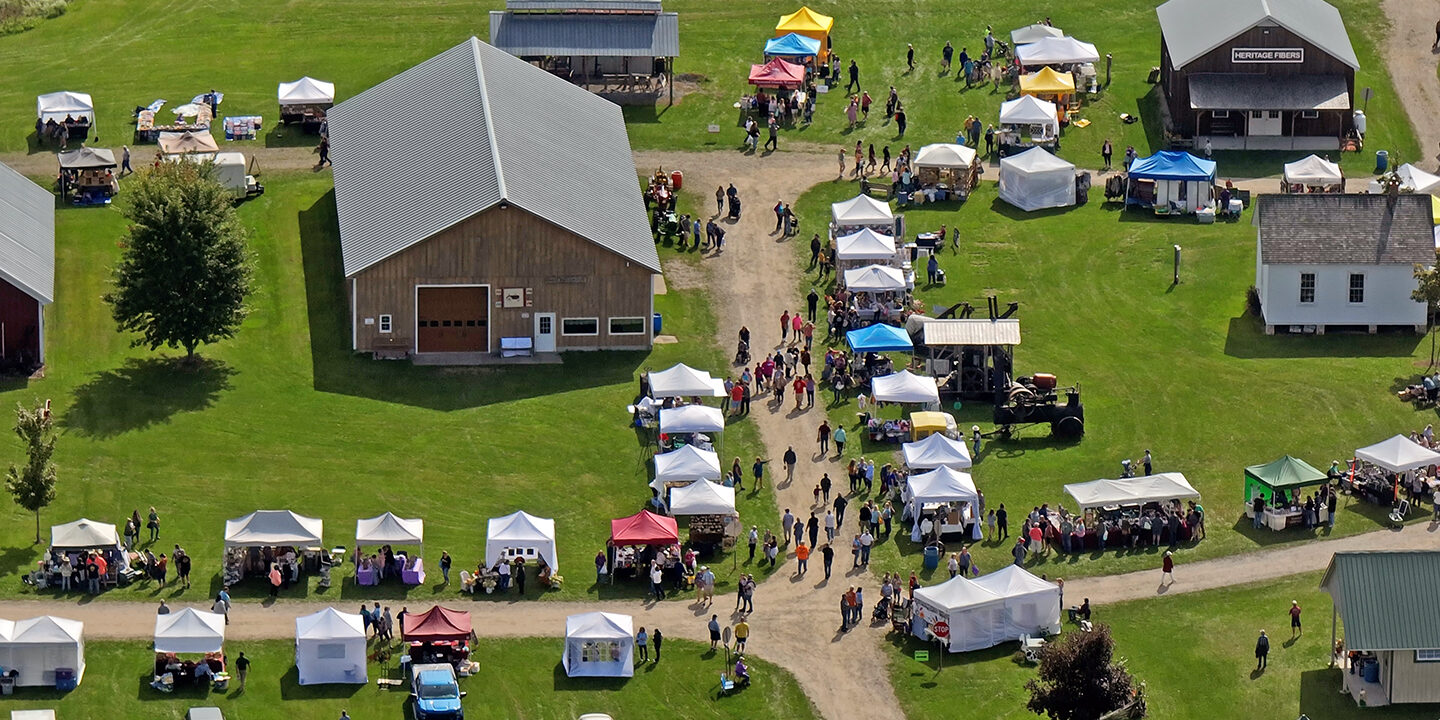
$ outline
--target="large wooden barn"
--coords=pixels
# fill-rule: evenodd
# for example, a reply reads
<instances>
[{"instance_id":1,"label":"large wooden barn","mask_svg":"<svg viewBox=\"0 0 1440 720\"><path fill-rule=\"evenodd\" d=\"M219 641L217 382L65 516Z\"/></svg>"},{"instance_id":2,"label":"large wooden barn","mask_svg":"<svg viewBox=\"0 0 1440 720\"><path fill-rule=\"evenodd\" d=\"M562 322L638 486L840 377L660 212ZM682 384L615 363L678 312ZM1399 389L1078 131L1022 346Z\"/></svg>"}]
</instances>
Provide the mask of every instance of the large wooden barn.
<instances>
[{"instance_id":1,"label":"large wooden barn","mask_svg":"<svg viewBox=\"0 0 1440 720\"><path fill-rule=\"evenodd\" d=\"M1183 138L1209 139L1214 149L1337 150L1354 125L1356 55L1338 9L1322 0L1170 0L1157 8L1162 34L1161 83L1170 120L1168 130Z\"/></svg>"},{"instance_id":2,"label":"large wooden barn","mask_svg":"<svg viewBox=\"0 0 1440 720\"><path fill-rule=\"evenodd\" d=\"M54 222L55 196L5 165L0 164L0 371L28 373L45 363L43 308L53 302L55 261Z\"/></svg>"},{"instance_id":3,"label":"large wooden barn","mask_svg":"<svg viewBox=\"0 0 1440 720\"><path fill-rule=\"evenodd\" d=\"M353 350L387 356L405 354L428 363L478 363L498 356L586 349L646 349L651 345L652 281L660 269L620 107L473 38L334 107L329 115L340 242L350 298ZM419 111L439 120L434 128L404 122Z\"/></svg>"}]
</instances>

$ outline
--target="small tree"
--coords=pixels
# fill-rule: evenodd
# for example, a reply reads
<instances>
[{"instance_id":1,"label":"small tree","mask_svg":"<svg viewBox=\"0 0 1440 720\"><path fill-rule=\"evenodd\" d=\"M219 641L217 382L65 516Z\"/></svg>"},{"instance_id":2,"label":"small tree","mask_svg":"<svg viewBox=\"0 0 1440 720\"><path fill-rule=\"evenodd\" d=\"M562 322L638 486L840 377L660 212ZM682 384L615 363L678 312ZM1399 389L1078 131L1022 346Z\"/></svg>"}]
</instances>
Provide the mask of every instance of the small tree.
<instances>
[{"instance_id":1,"label":"small tree","mask_svg":"<svg viewBox=\"0 0 1440 720\"><path fill-rule=\"evenodd\" d=\"M36 515L36 543L40 543L40 511L55 499L56 472L51 460L54 450L53 422L48 401L31 410L17 403L17 418L15 432L26 445L26 461L23 468L12 464L7 474L6 488L14 497L16 504Z\"/></svg>"},{"instance_id":2,"label":"small tree","mask_svg":"<svg viewBox=\"0 0 1440 720\"><path fill-rule=\"evenodd\" d=\"M1025 685L1031 696L1025 707L1038 715L1044 715L1054 720L1095 720L1126 705L1134 696L1134 680L1122 662L1113 662L1113 640L1108 626L1097 623L1092 632L1067 634L1045 648L1041 655L1037 679L1032 679Z\"/></svg>"},{"instance_id":3,"label":"small tree","mask_svg":"<svg viewBox=\"0 0 1440 720\"><path fill-rule=\"evenodd\" d=\"M1412 299L1426 304L1427 331L1433 339L1429 364L1426 370L1435 368L1437 360L1437 351L1433 320L1438 306L1440 306L1440 271L1435 266L1427 267L1417 264L1414 268L1414 277L1417 283L1417 287L1412 293Z\"/></svg>"},{"instance_id":4,"label":"small tree","mask_svg":"<svg viewBox=\"0 0 1440 720\"><path fill-rule=\"evenodd\" d=\"M126 215L132 223L120 264L112 272L112 291L104 295L120 330L141 333L131 346L185 348L187 360L194 360L196 346L232 337L248 312L244 303L249 294L251 278L244 237L228 192L210 178L211 166L168 162L142 174L131 193L131 207Z\"/></svg>"}]
</instances>

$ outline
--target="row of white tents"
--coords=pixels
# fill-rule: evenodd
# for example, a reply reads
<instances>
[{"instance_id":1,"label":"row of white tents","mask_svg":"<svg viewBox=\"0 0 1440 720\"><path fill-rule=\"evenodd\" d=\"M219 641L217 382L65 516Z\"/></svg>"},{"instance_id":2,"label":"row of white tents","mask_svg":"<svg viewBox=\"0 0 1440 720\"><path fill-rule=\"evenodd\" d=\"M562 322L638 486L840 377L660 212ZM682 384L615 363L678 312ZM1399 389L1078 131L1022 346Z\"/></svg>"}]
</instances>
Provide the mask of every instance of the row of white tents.
<instances>
[{"instance_id":1,"label":"row of white tents","mask_svg":"<svg viewBox=\"0 0 1440 720\"><path fill-rule=\"evenodd\" d=\"M41 616L20 621L0 620L0 669L17 672L16 685L23 687L56 687L56 670L70 670L76 683L82 681L85 668L83 622L51 616Z\"/></svg>"},{"instance_id":2,"label":"row of white tents","mask_svg":"<svg viewBox=\"0 0 1440 720\"><path fill-rule=\"evenodd\" d=\"M1060 586L1036 576L1019 566L1008 565L1001 570L973 579L960 575L938 585L919 588L914 591L915 608L911 620L911 631L917 637L928 640L938 636L944 638L949 652L963 652L986 648L1027 636L1053 635L1060 631ZM938 623L945 623L945 629L936 634Z\"/></svg>"},{"instance_id":3,"label":"row of white tents","mask_svg":"<svg viewBox=\"0 0 1440 720\"><path fill-rule=\"evenodd\" d=\"M95 119L95 106L92 96L87 93L71 91L58 91L37 96L37 117L43 122L51 120L63 121L67 116L76 119L83 117L88 119L93 123ZM333 104L335 100L335 87L333 83L314 79L307 76L295 81L278 83L277 101L281 106Z\"/></svg>"}]
</instances>

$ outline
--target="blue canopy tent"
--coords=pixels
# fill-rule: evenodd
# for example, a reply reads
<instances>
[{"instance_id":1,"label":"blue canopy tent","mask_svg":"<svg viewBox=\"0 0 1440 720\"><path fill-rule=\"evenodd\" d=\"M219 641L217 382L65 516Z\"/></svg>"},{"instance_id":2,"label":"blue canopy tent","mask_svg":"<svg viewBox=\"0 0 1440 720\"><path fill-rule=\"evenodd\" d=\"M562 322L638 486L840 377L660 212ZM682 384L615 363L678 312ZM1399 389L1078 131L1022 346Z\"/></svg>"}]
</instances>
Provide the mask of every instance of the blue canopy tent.
<instances>
[{"instance_id":1,"label":"blue canopy tent","mask_svg":"<svg viewBox=\"0 0 1440 720\"><path fill-rule=\"evenodd\" d=\"M821 40L804 36L794 33L790 33L783 36L770 39L766 41L764 52L766 59L777 57L795 60L802 64L813 65L821 49Z\"/></svg>"},{"instance_id":2,"label":"blue canopy tent","mask_svg":"<svg viewBox=\"0 0 1440 720\"><path fill-rule=\"evenodd\" d=\"M1126 204L1155 208L1156 214L1178 214L1193 213L1202 208L1213 207L1213 185L1216 175L1216 163L1182 151L1161 151L1151 156L1137 159L1128 168L1129 187L1126 196Z\"/></svg>"},{"instance_id":3,"label":"blue canopy tent","mask_svg":"<svg viewBox=\"0 0 1440 720\"><path fill-rule=\"evenodd\" d=\"M913 344L907 333L901 328L885 324L875 324L858 330L850 331L846 334L847 341L853 351L859 353L866 352L913 351Z\"/></svg>"}]
</instances>

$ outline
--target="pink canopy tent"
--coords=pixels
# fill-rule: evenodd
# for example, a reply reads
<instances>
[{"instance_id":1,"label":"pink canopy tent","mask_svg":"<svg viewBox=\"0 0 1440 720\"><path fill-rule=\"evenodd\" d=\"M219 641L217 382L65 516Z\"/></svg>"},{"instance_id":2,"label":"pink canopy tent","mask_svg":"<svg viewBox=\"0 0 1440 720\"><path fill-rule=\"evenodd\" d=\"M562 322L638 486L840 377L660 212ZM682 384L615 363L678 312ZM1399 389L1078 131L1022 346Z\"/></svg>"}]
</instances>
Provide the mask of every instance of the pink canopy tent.
<instances>
[{"instance_id":1,"label":"pink canopy tent","mask_svg":"<svg viewBox=\"0 0 1440 720\"><path fill-rule=\"evenodd\" d=\"M643 509L640 513L629 517L612 520L612 544L616 546L637 545L659 545L678 543L678 527L676 519L655 514Z\"/></svg>"},{"instance_id":2,"label":"pink canopy tent","mask_svg":"<svg viewBox=\"0 0 1440 720\"><path fill-rule=\"evenodd\" d=\"M775 58L762 65L752 65L749 77L749 83L761 87L774 87L792 89L802 87L805 77L805 70L803 66L788 62L780 58Z\"/></svg>"}]
</instances>

